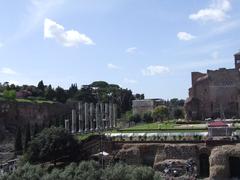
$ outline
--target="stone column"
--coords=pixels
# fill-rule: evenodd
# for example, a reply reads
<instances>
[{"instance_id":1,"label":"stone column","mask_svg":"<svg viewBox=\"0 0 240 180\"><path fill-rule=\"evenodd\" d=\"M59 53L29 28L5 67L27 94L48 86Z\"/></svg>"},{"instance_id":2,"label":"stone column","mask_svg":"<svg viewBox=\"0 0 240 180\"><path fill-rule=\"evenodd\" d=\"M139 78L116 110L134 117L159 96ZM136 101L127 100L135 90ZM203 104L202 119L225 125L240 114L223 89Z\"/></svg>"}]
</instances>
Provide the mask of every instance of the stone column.
<instances>
[{"instance_id":1,"label":"stone column","mask_svg":"<svg viewBox=\"0 0 240 180\"><path fill-rule=\"evenodd\" d=\"M117 105L115 104L113 104L113 128L117 127L116 126L117 110Z\"/></svg>"},{"instance_id":2,"label":"stone column","mask_svg":"<svg viewBox=\"0 0 240 180\"><path fill-rule=\"evenodd\" d=\"M84 125L83 118L84 112L83 108L83 104L84 103L80 102L78 104L78 109L79 123L79 133L82 133L83 131Z\"/></svg>"},{"instance_id":3,"label":"stone column","mask_svg":"<svg viewBox=\"0 0 240 180\"><path fill-rule=\"evenodd\" d=\"M88 113L89 115L88 103L85 103L84 105L85 109L84 107L85 113L85 132L88 132L89 128L89 118Z\"/></svg>"},{"instance_id":4,"label":"stone column","mask_svg":"<svg viewBox=\"0 0 240 180\"><path fill-rule=\"evenodd\" d=\"M100 103L100 130L103 130L104 128L104 120L103 122L104 114L104 104L102 103Z\"/></svg>"},{"instance_id":5,"label":"stone column","mask_svg":"<svg viewBox=\"0 0 240 180\"><path fill-rule=\"evenodd\" d=\"M111 103L109 103L109 125L110 129L111 129L113 125L112 126L113 112L113 104Z\"/></svg>"},{"instance_id":6,"label":"stone column","mask_svg":"<svg viewBox=\"0 0 240 180\"><path fill-rule=\"evenodd\" d=\"M69 131L69 120L67 118L65 121L65 130Z\"/></svg>"},{"instance_id":7,"label":"stone column","mask_svg":"<svg viewBox=\"0 0 240 180\"><path fill-rule=\"evenodd\" d=\"M109 117L109 111L108 113L109 110L108 105L109 104L105 103L105 129L108 129L109 125L108 118L109 120L108 115Z\"/></svg>"},{"instance_id":8,"label":"stone column","mask_svg":"<svg viewBox=\"0 0 240 180\"><path fill-rule=\"evenodd\" d=\"M94 104L92 103L90 103L90 120L89 118L90 126L90 131L93 131L93 114Z\"/></svg>"},{"instance_id":9,"label":"stone column","mask_svg":"<svg viewBox=\"0 0 240 180\"><path fill-rule=\"evenodd\" d=\"M99 122L100 124L99 120L100 122L99 111L99 103L97 103L95 108L95 112L96 126L96 131L100 130L99 129L99 124L100 126Z\"/></svg>"},{"instance_id":10,"label":"stone column","mask_svg":"<svg viewBox=\"0 0 240 180\"><path fill-rule=\"evenodd\" d=\"M76 110L74 109L72 109L72 133L76 133Z\"/></svg>"}]
</instances>

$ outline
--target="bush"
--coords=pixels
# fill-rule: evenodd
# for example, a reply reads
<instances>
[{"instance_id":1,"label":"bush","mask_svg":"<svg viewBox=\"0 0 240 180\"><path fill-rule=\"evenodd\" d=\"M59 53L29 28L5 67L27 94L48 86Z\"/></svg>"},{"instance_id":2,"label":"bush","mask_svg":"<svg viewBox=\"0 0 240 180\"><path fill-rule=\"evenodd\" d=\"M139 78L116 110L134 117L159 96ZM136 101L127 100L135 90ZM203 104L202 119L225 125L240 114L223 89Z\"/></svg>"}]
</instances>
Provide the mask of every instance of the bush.
<instances>
[{"instance_id":1,"label":"bush","mask_svg":"<svg viewBox=\"0 0 240 180\"><path fill-rule=\"evenodd\" d=\"M146 112L148 113L144 113L143 117L143 121L147 123L152 123L153 121L153 120L151 112Z\"/></svg>"},{"instance_id":2,"label":"bush","mask_svg":"<svg viewBox=\"0 0 240 180\"><path fill-rule=\"evenodd\" d=\"M9 100L15 100L16 98L16 91L14 90L4 90L3 93L3 97Z\"/></svg>"},{"instance_id":3,"label":"bush","mask_svg":"<svg viewBox=\"0 0 240 180\"><path fill-rule=\"evenodd\" d=\"M154 121L163 121L167 119L168 119L169 114L168 109L166 106L162 105L157 107L153 110L153 114L152 114Z\"/></svg>"},{"instance_id":4,"label":"bush","mask_svg":"<svg viewBox=\"0 0 240 180\"><path fill-rule=\"evenodd\" d=\"M131 122L138 123L142 121L141 116L138 114L133 114L135 115L131 115L129 118L130 123Z\"/></svg>"},{"instance_id":5,"label":"bush","mask_svg":"<svg viewBox=\"0 0 240 180\"><path fill-rule=\"evenodd\" d=\"M57 159L64 157L70 158L74 156L77 150L78 145L76 140L74 139L72 135L68 133L65 129L57 127L50 127L52 128L47 128L38 134L36 136L29 144L29 146L24 156L26 160L32 163L41 162L54 161L52 162L56 163Z\"/></svg>"},{"instance_id":6,"label":"bush","mask_svg":"<svg viewBox=\"0 0 240 180\"><path fill-rule=\"evenodd\" d=\"M178 109L174 110L174 118L177 119L183 119L184 117L184 110L180 108L176 108Z\"/></svg>"},{"instance_id":7,"label":"bush","mask_svg":"<svg viewBox=\"0 0 240 180\"><path fill-rule=\"evenodd\" d=\"M78 166L75 162L61 169L54 168L51 171L38 165L31 165L28 163L22 166L19 166L18 169L11 174L9 174L1 178L0 179L5 180L23 180L21 179L28 180L66 180L160 180L161 178L160 173L154 171L151 167L139 166L127 165L122 163L118 163L112 166L109 166L104 169L102 169L98 162L92 161L84 161L86 162L81 162Z\"/></svg>"},{"instance_id":8,"label":"bush","mask_svg":"<svg viewBox=\"0 0 240 180\"><path fill-rule=\"evenodd\" d=\"M2 180L23 180L21 179L30 180L40 180L41 178L46 172L43 171L45 171L40 165L36 165L34 166L28 163L24 164L26 165L20 167L16 170L10 175L5 175L7 176L2 177ZM1 180L1 176L0 178Z\"/></svg>"}]
</instances>

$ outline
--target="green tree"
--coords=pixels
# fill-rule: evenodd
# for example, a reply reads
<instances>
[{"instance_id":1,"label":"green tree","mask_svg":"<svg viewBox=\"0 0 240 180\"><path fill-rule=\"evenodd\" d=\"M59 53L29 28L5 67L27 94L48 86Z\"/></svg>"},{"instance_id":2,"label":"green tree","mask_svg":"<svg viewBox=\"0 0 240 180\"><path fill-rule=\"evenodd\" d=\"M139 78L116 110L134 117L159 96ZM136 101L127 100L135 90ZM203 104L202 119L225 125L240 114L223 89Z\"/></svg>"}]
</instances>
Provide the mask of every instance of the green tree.
<instances>
[{"instance_id":1,"label":"green tree","mask_svg":"<svg viewBox=\"0 0 240 180\"><path fill-rule=\"evenodd\" d=\"M177 119L184 118L184 110L182 108L178 108L174 110L174 118Z\"/></svg>"},{"instance_id":2,"label":"green tree","mask_svg":"<svg viewBox=\"0 0 240 180\"><path fill-rule=\"evenodd\" d=\"M73 98L76 94L78 91L78 89L77 84L71 84L71 85L68 91L68 96L71 98Z\"/></svg>"},{"instance_id":3,"label":"green tree","mask_svg":"<svg viewBox=\"0 0 240 180\"><path fill-rule=\"evenodd\" d=\"M18 154L22 154L23 147L22 146L22 132L20 127L17 128L17 133L16 134L14 146L15 148L15 152L18 156Z\"/></svg>"},{"instance_id":4,"label":"green tree","mask_svg":"<svg viewBox=\"0 0 240 180\"><path fill-rule=\"evenodd\" d=\"M44 95L46 99L50 100L54 100L54 99L56 95L55 91L54 90L50 84L46 89L45 91L45 95Z\"/></svg>"},{"instance_id":5,"label":"green tree","mask_svg":"<svg viewBox=\"0 0 240 180\"><path fill-rule=\"evenodd\" d=\"M75 97L77 98L75 99L85 102L96 102L98 101L94 94L92 92L91 88L82 88L81 90L77 92Z\"/></svg>"},{"instance_id":6,"label":"green tree","mask_svg":"<svg viewBox=\"0 0 240 180\"><path fill-rule=\"evenodd\" d=\"M39 134L40 129L38 123L35 123L34 126L33 136L35 137L37 134L38 132Z\"/></svg>"},{"instance_id":7,"label":"green tree","mask_svg":"<svg viewBox=\"0 0 240 180\"><path fill-rule=\"evenodd\" d=\"M167 119L169 114L168 109L166 106L162 105L157 107L153 110L153 115L152 113L154 121L162 121Z\"/></svg>"},{"instance_id":8,"label":"green tree","mask_svg":"<svg viewBox=\"0 0 240 180\"><path fill-rule=\"evenodd\" d=\"M143 117L143 121L147 123L149 123L153 122L152 112L151 114L151 112L148 112L144 113Z\"/></svg>"},{"instance_id":9,"label":"green tree","mask_svg":"<svg viewBox=\"0 0 240 180\"><path fill-rule=\"evenodd\" d=\"M65 103L67 99L67 95L64 89L60 87L57 87L56 90L56 99L58 102Z\"/></svg>"},{"instance_id":10,"label":"green tree","mask_svg":"<svg viewBox=\"0 0 240 180\"><path fill-rule=\"evenodd\" d=\"M37 85L38 89L40 89L43 93L45 88L43 81L42 80L38 83L38 87Z\"/></svg>"},{"instance_id":11,"label":"green tree","mask_svg":"<svg viewBox=\"0 0 240 180\"><path fill-rule=\"evenodd\" d=\"M26 152L30 141L31 141L31 136L30 127L30 123L28 122L25 129L25 134L24 149L25 153Z\"/></svg>"},{"instance_id":12,"label":"green tree","mask_svg":"<svg viewBox=\"0 0 240 180\"><path fill-rule=\"evenodd\" d=\"M140 115L138 114L133 114L135 115L130 115L129 120L131 122L138 123L142 121L140 120L142 120Z\"/></svg>"},{"instance_id":13,"label":"green tree","mask_svg":"<svg viewBox=\"0 0 240 180\"><path fill-rule=\"evenodd\" d=\"M36 135L29 144L28 150L25 154L25 159L30 162L44 162L51 161L55 163L58 159L65 158L71 159L72 158L76 155L76 151L78 146L77 142L72 135L67 132L64 128L50 127L52 128L46 128Z\"/></svg>"},{"instance_id":14,"label":"green tree","mask_svg":"<svg viewBox=\"0 0 240 180\"><path fill-rule=\"evenodd\" d=\"M14 90L6 90L6 88L3 92L3 97L9 100L13 100L16 99L16 91Z\"/></svg>"},{"instance_id":15,"label":"green tree","mask_svg":"<svg viewBox=\"0 0 240 180\"><path fill-rule=\"evenodd\" d=\"M104 88L106 88L110 85L106 82L104 81L96 81L92 83L89 85L92 87Z\"/></svg>"}]
</instances>

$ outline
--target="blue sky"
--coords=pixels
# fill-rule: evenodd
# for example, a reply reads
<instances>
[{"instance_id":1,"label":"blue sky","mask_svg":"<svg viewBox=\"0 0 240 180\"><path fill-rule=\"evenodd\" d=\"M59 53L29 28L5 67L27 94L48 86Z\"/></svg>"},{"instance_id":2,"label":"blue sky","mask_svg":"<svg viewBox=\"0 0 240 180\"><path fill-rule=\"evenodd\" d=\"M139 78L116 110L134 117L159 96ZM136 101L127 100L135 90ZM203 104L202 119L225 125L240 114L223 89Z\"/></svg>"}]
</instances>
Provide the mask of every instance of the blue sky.
<instances>
[{"instance_id":1,"label":"blue sky","mask_svg":"<svg viewBox=\"0 0 240 180\"><path fill-rule=\"evenodd\" d=\"M36 0L6 1L0 0L0 82L7 82L19 84L37 84L41 79L46 84L59 85L67 89L72 82L79 85L88 84L97 80L104 80L110 83L120 84L122 87L131 89L135 93L144 93L147 98L186 98L188 94L188 89L191 85L191 71L204 71L208 69L217 69L221 67L233 68L233 54L240 50L240 1L236 0L147 0Z\"/></svg>"}]
</instances>

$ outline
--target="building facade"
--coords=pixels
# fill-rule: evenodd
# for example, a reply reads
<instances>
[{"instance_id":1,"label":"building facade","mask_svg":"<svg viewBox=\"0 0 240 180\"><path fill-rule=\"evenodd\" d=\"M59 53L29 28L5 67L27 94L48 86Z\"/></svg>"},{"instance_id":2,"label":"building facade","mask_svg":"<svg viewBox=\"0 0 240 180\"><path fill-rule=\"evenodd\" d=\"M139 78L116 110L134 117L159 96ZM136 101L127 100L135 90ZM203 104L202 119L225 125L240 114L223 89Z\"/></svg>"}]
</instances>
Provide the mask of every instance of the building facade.
<instances>
[{"instance_id":1,"label":"building facade","mask_svg":"<svg viewBox=\"0 0 240 180\"><path fill-rule=\"evenodd\" d=\"M144 113L153 111L155 107L157 107L159 105L163 104L163 100L161 99L144 99L142 100L133 100L132 103L133 114L144 114Z\"/></svg>"},{"instance_id":2,"label":"building facade","mask_svg":"<svg viewBox=\"0 0 240 180\"><path fill-rule=\"evenodd\" d=\"M185 102L186 118L190 120L203 120L207 118L223 118L221 119L227 118L240 117L240 52L234 55L235 61L235 68L229 69L221 68L217 70L207 70L207 73L192 72L192 86L189 90L189 96Z\"/></svg>"}]
</instances>

